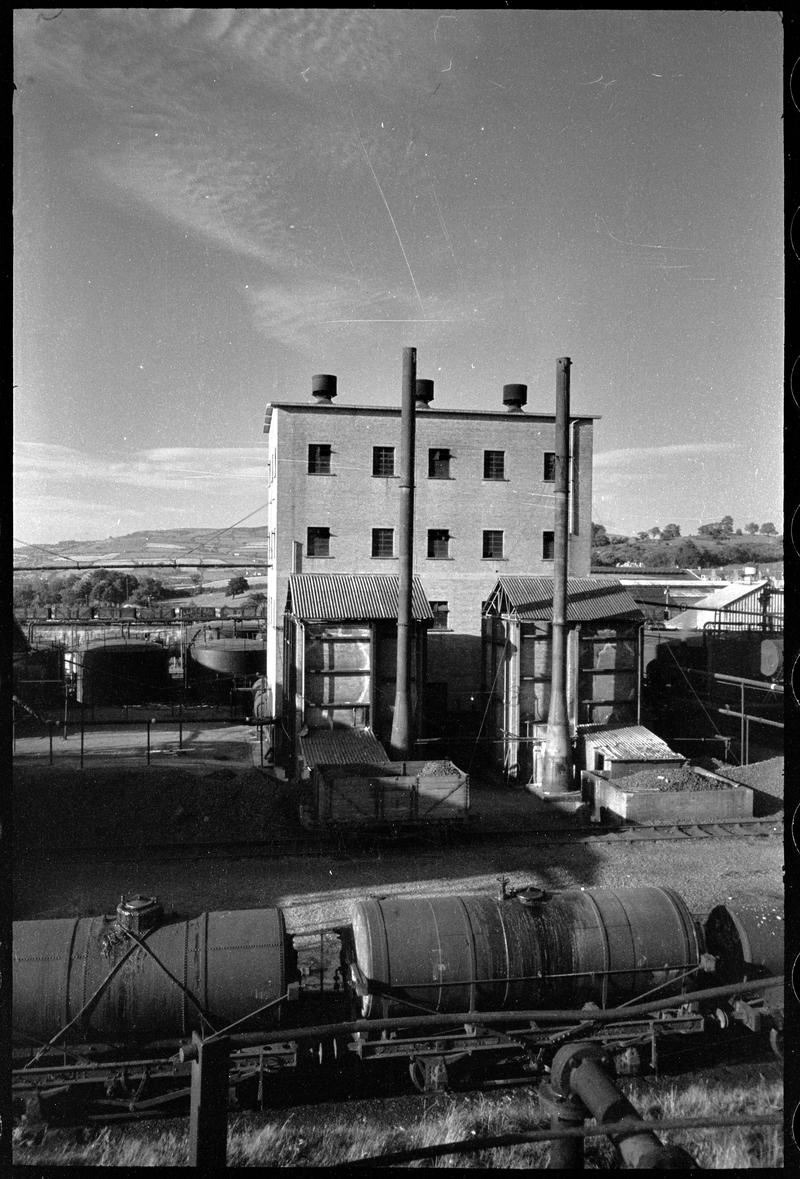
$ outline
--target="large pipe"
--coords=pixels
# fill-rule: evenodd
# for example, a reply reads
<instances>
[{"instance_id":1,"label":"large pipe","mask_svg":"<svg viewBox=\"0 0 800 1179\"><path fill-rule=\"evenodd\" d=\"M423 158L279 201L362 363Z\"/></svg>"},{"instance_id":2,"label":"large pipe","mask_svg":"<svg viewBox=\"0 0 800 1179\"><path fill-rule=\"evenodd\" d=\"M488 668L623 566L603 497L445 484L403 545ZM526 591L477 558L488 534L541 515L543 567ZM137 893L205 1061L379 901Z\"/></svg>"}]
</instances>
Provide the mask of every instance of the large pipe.
<instances>
[{"instance_id":1,"label":"large pipe","mask_svg":"<svg viewBox=\"0 0 800 1179\"><path fill-rule=\"evenodd\" d=\"M403 348L400 467L399 559L396 688L395 704L390 741L390 752L395 759L406 759L410 754L412 744L411 723L411 642L412 608L415 423L416 347Z\"/></svg>"},{"instance_id":2,"label":"large pipe","mask_svg":"<svg viewBox=\"0 0 800 1179\"><path fill-rule=\"evenodd\" d=\"M547 731L545 743L542 789L544 793L567 793L572 787L572 763L567 703L566 669L567 655L568 503L569 449L569 382L570 358L562 357L557 362L556 416L555 421L554 541L553 612L551 646L551 681Z\"/></svg>"}]
</instances>

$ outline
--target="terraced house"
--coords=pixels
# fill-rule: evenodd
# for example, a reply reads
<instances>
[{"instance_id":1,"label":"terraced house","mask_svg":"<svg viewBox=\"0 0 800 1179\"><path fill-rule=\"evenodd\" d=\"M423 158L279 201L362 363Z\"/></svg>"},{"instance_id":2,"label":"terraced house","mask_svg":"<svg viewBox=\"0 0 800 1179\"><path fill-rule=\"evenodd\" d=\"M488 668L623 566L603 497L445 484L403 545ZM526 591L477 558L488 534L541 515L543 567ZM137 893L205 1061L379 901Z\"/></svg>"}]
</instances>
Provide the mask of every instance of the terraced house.
<instances>
[{"instance_id":1,"label":"terraced house","mask_svg":"<svg viewBox=\"0 0 800 1179\"><path fill-rule=\"evenodd\" d=\"M501 575L549 575L553 567L554 414L526 410L527 391L524 385L506 385L495 406L480 410L433 408L431 382L417 382L415 470L414 566L435 615L428 637L426 711L429 717L477 710L481 685L481 606ZM284 636L282 623L291 573L398 573L400 405L336 405L336 378L314 377L312 398L302 402L281 401L267 404L264 431L268 437L268 534L270 567L268 589L268 675L280 715ZM590 567L593 415L570 418L571 450L569 576L588 576Z\"/></svg>"}]
</instances>

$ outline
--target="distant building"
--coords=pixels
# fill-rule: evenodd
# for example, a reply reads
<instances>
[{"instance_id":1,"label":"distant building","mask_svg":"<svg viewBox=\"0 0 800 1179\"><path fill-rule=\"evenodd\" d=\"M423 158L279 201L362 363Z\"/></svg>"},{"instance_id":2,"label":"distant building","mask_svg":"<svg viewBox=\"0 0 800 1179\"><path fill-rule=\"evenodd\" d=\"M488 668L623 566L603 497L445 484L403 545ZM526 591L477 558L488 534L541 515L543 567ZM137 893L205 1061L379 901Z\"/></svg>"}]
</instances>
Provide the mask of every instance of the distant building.
<instances>
[{"instance_id":1,"label":"distant building","mask_svg":"<svg viewBox=\"0 0 800 1179\"><path fill-rule=\"evenodd\" d=\"M501 574L546 575L553 567L554 414L524 412L524 386L521 400L509 408L478 410L442 410L418 401L416 415L414 567L435 616L428 638L427 702L440 713L467 711L481 687L481 609ZM280 714L285 635L283 627L289 577L294 573L398 573L400 406L333 405L331 389L304 403L280 402L267 404L264 431L268 437L268 497L267 676L276 693L276 709ZM587 576L590 568L593 416L571 418L570 575Z\"/></svg>"}]
</instances>

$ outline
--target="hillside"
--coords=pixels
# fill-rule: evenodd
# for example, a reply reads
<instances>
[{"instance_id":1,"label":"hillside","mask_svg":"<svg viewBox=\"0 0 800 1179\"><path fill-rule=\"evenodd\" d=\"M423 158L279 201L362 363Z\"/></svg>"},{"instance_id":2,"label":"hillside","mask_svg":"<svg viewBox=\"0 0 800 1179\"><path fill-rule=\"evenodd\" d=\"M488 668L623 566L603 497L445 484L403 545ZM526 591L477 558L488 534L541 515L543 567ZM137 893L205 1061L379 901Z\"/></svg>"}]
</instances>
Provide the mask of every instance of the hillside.
<instances>
[{"instance_id":1,"label":"hillside","mask_svg":"<svg viewBox=\"0 0 800 1179\"><path fill-rule=\"evenodd\" d=\"M150 561L156 565L173 561L196 561L198 567L213 565L224 567L227 561L262 563L266 560L266 531L263 527L251 528L238 527L226 530L206 528L152 530L129 533L123 536L91 540L66 540L38 547L20 547L14 549L14 566L43 567L57 565L69 570L77 564L100 566L112 563L128 563L140 565L145 569Z\"/></svg>"},{"instance_id":2,"label":"hillside","mask_svg":"<svg viewBox=\"0 0 800 1179\"><path fill-rule=\"evenodd\" d=\"M611 536L596 537L591 556L592 568L612 568L625 565L637 565L651 570L683 568L713 568L729 570L734 577L740 575L743 566L755 566L762 575L783 576L783 537L764 535L734 535L716 538L700 535L662 539L647 539Z\"/></svg>"}]
</instances>

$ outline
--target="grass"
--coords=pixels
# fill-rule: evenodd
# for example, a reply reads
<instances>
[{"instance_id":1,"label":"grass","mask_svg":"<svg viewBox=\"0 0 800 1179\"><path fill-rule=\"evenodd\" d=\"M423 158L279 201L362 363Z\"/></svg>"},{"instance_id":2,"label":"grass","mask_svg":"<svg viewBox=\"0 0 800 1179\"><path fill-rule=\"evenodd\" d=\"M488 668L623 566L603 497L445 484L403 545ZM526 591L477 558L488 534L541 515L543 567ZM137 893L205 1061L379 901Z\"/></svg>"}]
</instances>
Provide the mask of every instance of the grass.
<instances>
[{"instance_id":1,"label":"grass","mask_svg":"<svg viewBox=\"0 0 800 1179\"><path fill-rule=\"evenodd\" d=\"M503 1092L407 1097L345 1105L325 1105L235 1117L229 1122L228 1167L290 1167L326 1166L390 1152L465 1139L528 1131L537 1128L538 1108L535 1088L527 1087ZM103 1128L95 1133L88 1129L51 1130L40 1144L24 1143L26 1129L15 1129L15 1163L34 1166L173 1166L187 1163L188 1122L169 1122ZM646 1119L732 1115L778 1111L782 1104L782 1084L777 1064L757 1068L729 1070L720 1080L636 1079L623 1084L628 1095ZM781 1127L742 1128L664 1132L663 1141L684 1146L703 1169L779 1168L783 1162ZM549 1146L533 1143L415 1162L409 1165L457 1168L542 1168L547 1166ZM587 1140L584 1157L587 1169L616 1169L614 1147L604 1138Z\"/></svg>"}]
</instances>

